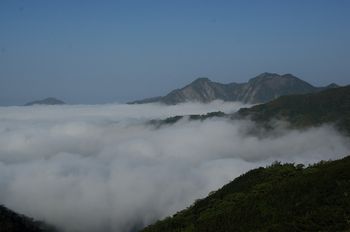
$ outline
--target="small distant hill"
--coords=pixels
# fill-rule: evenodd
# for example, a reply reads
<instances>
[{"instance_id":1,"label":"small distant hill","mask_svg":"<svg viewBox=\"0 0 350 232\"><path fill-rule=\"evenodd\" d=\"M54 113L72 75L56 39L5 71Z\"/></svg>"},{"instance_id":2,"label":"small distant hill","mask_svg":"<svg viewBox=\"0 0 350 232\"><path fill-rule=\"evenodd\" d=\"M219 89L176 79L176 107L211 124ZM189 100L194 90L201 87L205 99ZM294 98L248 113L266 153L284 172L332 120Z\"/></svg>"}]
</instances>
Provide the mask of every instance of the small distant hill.
<instances>
[{"instance_id":1,"label":"small distant hill","mask_svg":"<svg viewBox=\"0 0 350 232\"><path fill-rule=\"evenodd\" d=\"M206 198L197 201L190 207L143 229L142 232L222 232L235 231L239 232L254 231L283 231L287 232L298 231L350 231L350 157L335 161L324 161L306 168L302 165L273 163L270 167L254 169L242 175L215 192L210 193Z\"/></svg>"},{"instance_id":2,"label":"small distant hill","mask_svg":"<svg viewBox=\"0 0 350 232\"><path fill-rule=\"evenodd\" d=\"M31 218L28 217L17 213L9 209L4 206L0 205L0 231L3 232L57 232L58 230L53 227L46 224L42 222L36 221Z\"/></svg>"},{"instance_id":3,"label":"small distant hill","mask_svg":"<svg viewBox=\"0 0 350 232\"><path fill-rule=\"evenodd\" d=\"M233 83L225 84L214 82L207 78L199 78L183 88L173 90L168 94L162 97L149 98L147 99L131 102L130 104L138 104L155 102L159 102L171 105L190 101L206 103L214 100L233 101L238 101L246 103L264 103L272 100L284 95L296 94L313 93L329 88L334 88L338 86L333 83L325 87L316 87L290 74L281 75L274 73L263 73L251 79L246 83Z\"/></svg>"},{"instance_id":4,"label":"small distant hill","mask_svg":"<svg viewBox=\"0 0 350 232\"><path fill-rule=\"evenodd\" d=\"M26 103L25 106L40 105L61 105L66 103L60 100L52 97L48 97L50 98L41 99L43 100L38 100Z\"/></svg>"}]
</instances>

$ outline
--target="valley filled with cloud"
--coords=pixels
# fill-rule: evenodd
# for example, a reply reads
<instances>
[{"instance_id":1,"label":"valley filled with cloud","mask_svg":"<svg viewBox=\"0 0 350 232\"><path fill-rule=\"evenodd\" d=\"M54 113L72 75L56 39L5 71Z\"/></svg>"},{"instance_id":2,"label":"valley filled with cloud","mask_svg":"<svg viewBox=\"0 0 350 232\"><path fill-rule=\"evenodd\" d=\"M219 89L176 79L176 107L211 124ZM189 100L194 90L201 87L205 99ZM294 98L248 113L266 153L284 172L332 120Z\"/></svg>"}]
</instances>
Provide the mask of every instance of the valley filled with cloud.
<instances>
[{"instance_id":1,"label":"valley filled with cloud","mask_svg":"<svg viewBox=\"0 0 350 232\"><path fill-rule=\"evenodd\" d=\"M200 114L216 111L232 113L247 105L230 102L215 101L209 104L189 103L168 106L157 104L127 105L123 104L10 107L0 107L0 202L12 209L37 219L43 220L67 231L132 231L172 214L191 205L197 198L202 198L252 168L268 165L275 161L310 164L321 160L336 159L349 154L350 148L349 138L343 136L329 125L301 130L288 130L282 122L273 130L260 137L249 132L257 126L249 120L230 120L226 118L214 118L202 121L181 120L175 124L156 127L148 122L153 119L161 119L177 115Z\"/></svg>"}]
</instances>

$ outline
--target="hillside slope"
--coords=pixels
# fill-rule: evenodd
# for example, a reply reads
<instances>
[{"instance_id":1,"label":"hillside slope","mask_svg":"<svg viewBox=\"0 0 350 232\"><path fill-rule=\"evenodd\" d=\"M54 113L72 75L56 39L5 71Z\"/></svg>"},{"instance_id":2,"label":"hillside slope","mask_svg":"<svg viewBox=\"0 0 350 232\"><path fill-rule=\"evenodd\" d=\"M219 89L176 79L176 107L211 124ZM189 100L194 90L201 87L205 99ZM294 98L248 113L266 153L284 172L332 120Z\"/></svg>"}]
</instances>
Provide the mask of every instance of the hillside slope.
<instances>
[{"instance_id":1,"label":"hillside slope","mask_svg":"<svg viewBox=\"0 0 350 232\"><path fill-rule=\"evenodd\" d=\"M56 232L57 230L53 227L46 224L42 222L35 221L32 219L23 215L18 214L5 207L0 205L0 231L3 232Z\"/></svg>"},{"instance_id":2,"label":"hillside slope","mask_svg":"<svg viewBox=\"0 0 350 232\"><path fill-rule=\"evenodd\" d=\"M324 162L305 168L301 165L275 163L269 167L251 170L202 200L198 200L190 207L167 218L145 228L141 232L204 232L251 231L350 231L350 156L341 160Z\"/></svg>"},{"instance_id":3,"label":"hillside slope","mask_svg":"<svg viewBox=\"0 0 350 232\"><path fill-rule=\"evenodd\" d=\"M350 86L341 87L332 89L328 89L317 93L311 94L297 95L283 96L271 102L254 106L250 108L244 108L239 110L237 114L240 117L248 117L254 121L265 124L275 119L279 119L287 121L294 127L301 128L320 125L324 123L334 123L339 129L350 133Z\"/></svg>"}]
</instances>

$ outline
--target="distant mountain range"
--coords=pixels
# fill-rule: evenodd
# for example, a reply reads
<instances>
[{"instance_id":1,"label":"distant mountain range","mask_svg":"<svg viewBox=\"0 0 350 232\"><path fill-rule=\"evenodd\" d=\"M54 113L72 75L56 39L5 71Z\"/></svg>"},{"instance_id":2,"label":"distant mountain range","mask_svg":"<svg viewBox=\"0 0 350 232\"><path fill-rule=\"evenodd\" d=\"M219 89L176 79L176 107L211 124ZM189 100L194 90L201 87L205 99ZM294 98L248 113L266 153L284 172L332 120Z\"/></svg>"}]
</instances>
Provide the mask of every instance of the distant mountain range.
<instances>
[{"instance_id":1,"label":"distant mountain range","mask_svg":"<svg viewBox=\"0 0 350 232\"><path fill-rule=\"evenodd\" d=\"M350 85L347 86L329 89L314 93L295 95L282 96L267 103L261 104L248 108L241 108L238 112L231 114L226 114L222 112L212 112L202 115L180 115L160 120L151 120L149 123L158 127L165 125L170 125L186 117L190 120L204 120L215 117L225 117L233 120L240 119L248 119L254 121L259 125L268 128L272 126L274 120L284 120L290 123L290 126L294 128L305 128L313 126L318 126L325 123L330 123L336 126L341 131L349 135L350 135Z\"/></svg>"},{"instance_id":2,"label":"distant mountain range","mask_svg":"<svg viewBox=\"0 0 350 232\"><path fill-rule=\"evenodd\" d=\"M242 175L215 192L210 193L206 198L197 201L190 207L143 229L142 232L220 232L235 231L239 232L254 231L350 231L349 221L350 215L350 183L350 156L336 161L324 161L306 168L302 165L288 164L281 164L277 162L266 168L260 168L252 170Z\"/></svg>"},{"instance_id":3,"label":"distant mountain range","mask_svg":"<svg viewBox=\"0 0 350 232\"><path fill-rule=\"evenodd\" d=\"M225 84L214 82L207 78L199 78L188 85L180 89L176 89L164 96L151 98L130 102L130 104L139 104L157 102L168 104L175 104L192 101L206 103L214 100L233 101L238 101L246 103L264 103L272 100L284 95L312 93L329 88L339 87L335 84L331 84L325 87L316 87L290 74L281 75L274 73L263 73L251 79L246 83L233 83Z\"/></svg>"},{"instance_id":4,"label":"distant mountain range","mask_svg":"<svg viewBox=\"0 0 350 232\"><path fill-rule=\"evenodd\" d=\"M26 103L25 106L40 105L61 105L66 103L61 100L51 97L48 98L42 99L43 100L38 100Z\"/></svg>"}]
</instances>

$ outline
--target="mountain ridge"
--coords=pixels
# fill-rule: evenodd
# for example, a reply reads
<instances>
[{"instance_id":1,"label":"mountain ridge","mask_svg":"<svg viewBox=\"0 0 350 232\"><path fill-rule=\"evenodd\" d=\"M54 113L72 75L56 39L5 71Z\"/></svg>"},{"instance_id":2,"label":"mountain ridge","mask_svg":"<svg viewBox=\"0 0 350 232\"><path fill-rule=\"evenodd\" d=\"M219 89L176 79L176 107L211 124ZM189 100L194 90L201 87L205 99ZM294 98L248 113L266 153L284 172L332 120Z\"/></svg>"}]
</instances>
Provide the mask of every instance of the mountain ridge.
<instances>
[{"instance_id":1,"label":"mountain ridge","mask_svg":"<svg viewBox=\"0 0 350 232\"><path fill-rule=\"evenodd\" d=\"M249 108L242 108L234 113L227 114L219 111L215 112L211 112L201 115L178 115L164 119L152 120L149 123L158 127L165 125L170 125L175 123L184 118L191 120L204 120L216 117L226 118L231 120L242 119L249 119L256 123L257 126L261 126L267 129L273 128L276 121L284 121L288 122L290 128L301 129L318 126L325 124L331 124L337 128L336 129L350 136L350 85L336 88L327 89L314 93L281 96L278 98L266 103L255 105Z\"/></svg>"},{"instance_id":2,"label":"mountain ridge","mask_svg":"<svg viewBox=\"0 0 350 232\"><path fill-rule=\"evenodd\" d=\"M244 83L238 83L234 82L225 84L212 81L206 77L201 77L196 79L189 84L181 88L170 91L167 95L153 98L148 98L141 100L131 102L128 104L138 104L158 102L170 105L191 101L205 103L215 100L232 101L237 101L254 104L259 103L264 103L272 100L284 95L309 93L316 92L329 88L334 88L338 86L333 83L324 87L316 87L291 74L285 74L281 75L276 73L271 73L265 72L251 79Z\"/></svg>"},{"instance_id":3,"label":"mountain ridge","mask_svg":"<svg viewBox=\"0 0 350 232\"><path fill-rule=\"evenodd\" d=\"M314 126L320 126L321 124L330 123L336 126L340 130L350 135L350 85L347 86L328 89L315 93L296 95L282 96L270 102L253 106L249 108L241 108L236 114L232 115L235 118L247 118L265 126L270 127L269 124L275 120L283 120L289 122L293 128L302 128Z\"/></svg>"}]
</instances>

